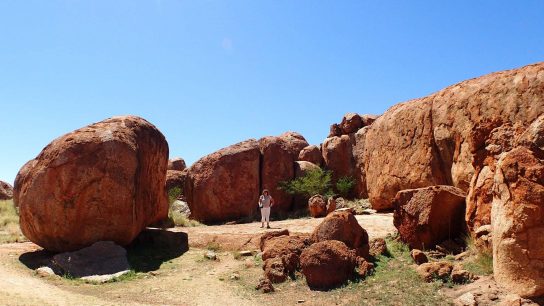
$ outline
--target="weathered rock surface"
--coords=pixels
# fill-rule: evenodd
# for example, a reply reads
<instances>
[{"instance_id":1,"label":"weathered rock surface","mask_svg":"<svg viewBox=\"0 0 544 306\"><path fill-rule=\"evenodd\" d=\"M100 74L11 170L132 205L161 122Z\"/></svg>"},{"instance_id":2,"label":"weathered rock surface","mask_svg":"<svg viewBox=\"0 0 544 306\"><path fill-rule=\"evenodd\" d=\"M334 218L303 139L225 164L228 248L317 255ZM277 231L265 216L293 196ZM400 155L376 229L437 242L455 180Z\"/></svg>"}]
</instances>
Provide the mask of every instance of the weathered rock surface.
<instances>
[{"instance_id":1,"label":"weathered rock surface","mask_svg":"<svg viewBox=\"0 0 544 306\"><path fill-rule=\"evenodd\" d=\"M343 134L349 134L357 132L362 126L362 119L360 115L355 113L349 113L345 114L340 124L340 128L341 128Z\"/></svg>"},{"instance_id":2,"label":"weathered rock surface","mask_svg":"<svg viewBox=\"0 0 544 306\"><path fill-rule=\"evenodd\" d=\"M309 162L319 166L323 164L323 158L319 147L314 145L310 145L302 149L299 154L298 159L298 160L303 161Z\"/></svg>"},{"instance_id":3,"label":"weathered rock surface","mask_svg":"<svg viewBox=\"0 0 544 306\"><path fill-rule=\"evenodd\" d=\"M308 201L308 208L310 215L311 216L315 218L321 217L325 217L327 214L327 202L324 196L320 195L313 195Z\"/></svg>"},{"instance_id":4,"label":"weathered rock surface","mask_svg":"<svg viewBox=\"0 0 544 306\"><path fill-rule=\"evenodd\" d=\"M260 154L258 141L248 140L220 150L202 158L189 168L185 186L186 196L193 218L202 222L216 222L246 217L255 213L257 209L257 203L260 192L259 179L259 164Z\"/></svg>"},{"instance_id":5,"label":"weathered rock surface","mask_svg":"<svg viewBox=\"0 0 544 306\"><path fill-rule=\"evenodd\" d=\"M295 178L303 177L308 171L319 169L319 166L313 163L305 161L295 161L294 165L295 169Z\"/></svg>"},{"instance_id":6,"label":"weathered rock surface","mask_svg":"<svg viewBox=\"0 0 544 306\"><path fill-rule=\"evenodd\" d=\"M374 257L382 255L386 255L388 252L386 241L382 238L375 238L369 241L369 254Z\"/></svg>"},{"instance_id":7,"label":"weathered rock surface","mask_svg":"<svg viewBox=\"0 0 544 306\"><path fill-rule=\"evenodd\" d=\"M507 123L527 126L542 114L544 109L544 62L517 69L494 73L459 83L429 96L393 106L370 126L367 132L363 156L367 184L370 200L374 208L380 210L391 208L394 197L398 191L437 185L453 185L467 192L475 171L474 164L491 131Z\"/></svg>"},{"instance_id":8,"label":"weathered rock surface","mask_svg":"<svg viewBox=\"0 0 544 306\"><path fill-rule=\"evenodd\" d=\"M335 182L340 178L346 176L353 176L354 170L354 164L355 164L352 151L352 143L349 135L343 135L338 137L336 136L325 139L322 145L322 151L324 163L327 169L332 170L332 181Z\"/></svg>"},{"instance_id":9,"label":"weathered rock surface","mask_svg":"<svg viewBox=\"0 0 544 306\"><path fill-rule=\"evenodd\" d=\"M130 266L127 259L127 254L125 249L111 241L99 241L90 246L77 251L57 254L53 258L53 264L61 270L65 274L75 277L85 277L111 275L130 270Z\"/></svg>"},{"instance_id":10,"label":"weathered rock surface","mask_svg":"<svg viewBox=\"0 0 544 306\"><path fill-rule=\"evenodd\" d=\"M466 194L460 189L450 186L433 186L425 188L406 190L399 192L395 200L394 225L398 229L401 240L408 244L410 248L427 249L432 248L437 244L447 239L456 237L464 230L465 198Z\"/></svg>"},{"instance_id":11,"label":"weathered rock surface","mask_svg":"<svg viewBox=\"0 0 544 306\"><path fill-rule=\"evenodd\" d=\"M321 289L331 289L344 283L354 275L354 271L356 264L356 257L354 251L349 249L343 242L334 240L329 240L313 244L302 252L300 260L302 271L310 288Z\"/></svg>"},{"instance_id":12,"label":"weathered rock surface","mask_svg":"<svg viewBox=\"0 0 544 306\"><path fill-rule=\"evenodd\" d=\"M127 245L149 224L166 218L168 211L165 183L168 152L168 145L164 137L156 127L141 118L133 116L123 116L110 118L69 133L54 140L33 160L24 165L17 176L14 193L14 200L20 209L20 224L23 234L33 242L51 251L67 251L79 249L103 240L110 240L122 245Z\"/></svg>"},{"instance_id":13,"label":"weathered rock surface","mask_svg":"<svg viewBox=\"0 0 544 306\"><path fill-rule=\"evenodd\" d=\"M335 211L327 216L320 225L317 226L314 230L311 237L312 241L319 242L329 240L336 240L341 241L346 244L349 248L356 250L358 256L367 258L369 254L369 238L367 232L359 224L353 214L349 211Z\"/></svg>"},{"instance_id":14,"label":"weathered rock surface","mask_svg":"<svg viewBox=\"0 0 544 306\"><path fill-rule=\"evenodd\" d=\"M275 201L274 207L274 211L281 211L285 212L290 211L293 207L293 196L278 188L280 182L290 180L295 177L295 172L294 163L298 158L301 150L309 145L302 135L294 132L287 132L279 136L271 136L260 138L259 143L260 152L262 155L262 160L260 172L261 188L269 190Z\"/></svg>"},{"instance_id":15,"label":"weathered rock surface","mask_svg":"<svg viewBox=\"0 0 544 306\"><path fill-rule=\"evenodd\" d=\"M428 262L428 259L424 252L418 249L412 249L410 253L411 257L414 261L416 264L420 265Z\"/></svg>"},{"instance_id":16,"label":"weathered rock surface","mask_svg":"<svg viewBox=\"0 0 544 306\"><path fill-rule=\"evenodd\" d=\"M369 127L365 127L358 130L350 139L352 143L352 153L354 164L353 176L355 183L354 189L355 197L360 199L364 198L368 198L368 194L366 178L364 153L366 137Z\"/></svg>"},{"instance_id":17,"label":"weathered rock surface","mask_svg":"<svg viewBox=\"0 0 544 306\"><path fill-rule=\"evenodd\" d=\"M167 169L169 170L182 171L186 169L186 164L184 159L180 157L175 157L177 158L170 159L168 162L168 164Z\"/></svg>"},{"instance_id":18,"label":"weathered rock surface","mask_svg":"<svg viewBox=\"0 0 544 306\"><path fill-rule=\"evenodd\" d=\"M174 170L167 170L166 177L166 190L169 191L174 188L179 188L182 195L184 193L185 183L188 174L188 170L187 169L182 171Z\"/></svg>"},{"instance_id":19,"label":"weathered rock surface","mask_svg":"<svg viewBox=\"0 0 544 306\"><path fill-rule=\"evenodd\" d=\"M544 217L543 213L544 209L544 157L542 150L535 152L523 147L518 147L503 155L499 160L495 174L496 192L494 197L492 211L493 258L494 276L498 283L523 297L534 297L544 295Z\"/></svg>"},{"instance_id":20,"label":"weathered rock surface","mask_svg":"<svg viewBox=\"0 0 544 306\"><path fill-rule=\"evenodd\" d=\"M417 273L419 274L421 278L427 282L430 282L436 279L439 279L445 281L449 278L453 268L452 264L446 261L441 261L439 262L432 262L424 263L420 265L416 268Z\"/></svg>"},{"instance_id":21,"label":"weathered rock surface","mask_svg":"<svg viewBox=\"0 0 544 306\"><path fill-rule=\"evenodd\" d=\"M3 181L0 181L0 200L9 200L13 198L13 188L10 184Z\"/></svg>"},{"instance_id":22,"label":"weathered rock surface","mask_svg":"<svg viewBox=\"0 0 544 306\"><path fill-rule=\"evenodd\" d=\"M309 241L301 237L293 236L283 235L283 231L274 233L275 236L261 237L261 242L263 245L263 252L262 257L264 261L263 267L266 278L270 279L273 283L277 283L285 281L289 275L294 273L300 267L300 255L305 248L309 245Z\"/></svg>"}]
</instances>

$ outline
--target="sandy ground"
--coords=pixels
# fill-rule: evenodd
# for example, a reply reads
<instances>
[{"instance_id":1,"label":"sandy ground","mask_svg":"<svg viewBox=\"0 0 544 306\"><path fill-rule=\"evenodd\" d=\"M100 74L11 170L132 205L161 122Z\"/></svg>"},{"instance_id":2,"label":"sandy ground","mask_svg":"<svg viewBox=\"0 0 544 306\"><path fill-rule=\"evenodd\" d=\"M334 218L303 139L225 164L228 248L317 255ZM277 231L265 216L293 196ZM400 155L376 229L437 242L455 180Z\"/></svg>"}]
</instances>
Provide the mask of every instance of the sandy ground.
<instances>
[{"instance_id":1,"label":"sandy ground","mask_svg":"<svg viewBox=\"0 0 544 306\"><path fill-rule=\"evenodd\" d=\"M99 285L85 283L81 281L52 277L41 278L19 260L22 255L33 254L41 249L31 242L6 244L0 245L0 305L261 305L285 305L284 299L292 299L287 304L296 304L301 296L284 296L279 300L277 295L258 294L253 288L255 279L248 280L245 286L230 280L230 274L236 273L258 277L261 267L247 267L249 259L236 260L230 250L257 250L258 238L268 229L260 229L260 223L214 226L202 226L191 228L177 228L173 230L187 232L191 249L182 255L162 264L159 270L148 273L139 273L135 279ZM395 231L392 221L392 214L357 215L358 222L368 231L370 238L385 236ZM304 218L272 222L272 230L289 229L291 233L310 233L323 220L319 219ZM210 261L203 258L203 248L212 242L221 246L219 261ZM320 305L324 303L319 293L309 291L303 297L305 305Z\"/></svg>"}]
</instances>

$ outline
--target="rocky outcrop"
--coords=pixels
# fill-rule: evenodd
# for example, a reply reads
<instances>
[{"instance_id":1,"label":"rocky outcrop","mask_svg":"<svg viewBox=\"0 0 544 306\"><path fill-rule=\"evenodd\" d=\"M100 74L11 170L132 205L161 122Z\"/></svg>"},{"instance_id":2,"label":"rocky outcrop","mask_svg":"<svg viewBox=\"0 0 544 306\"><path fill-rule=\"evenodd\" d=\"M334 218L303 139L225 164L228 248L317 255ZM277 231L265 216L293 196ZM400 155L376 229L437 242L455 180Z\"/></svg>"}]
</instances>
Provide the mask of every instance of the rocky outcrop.
<instances>
[{"instance_id":1,"label":"rocky outcrop","mask_svg":"<svg viewBox=\"0 0 544 306\"><path fill-rule=\"evenodd\" d=\"M21 230L28 239L48 250L57 252L76 250L90 245L98 241L107 240L122 245L127 245L149 224L166 218L168 211L165 183L168 153L168 145L164 137L156 127L141 118L133 116L123 116L110 118L69 133L54 140L33 160L24 165L17 176L14 191L14 201L19 205Z\"/></svg>"},{"instance_id":2,"label":"rocky outcrop","mask_svg":"<svg viewBox=\"0 0 544 306\"><path fill-rule=\"evenodd\" d=\"M535 297L544 295L544 217L542 213L544 209L544 151L539 148L539 142L532 142L534 151L524 147L518 147L505 154L499 159L495 175L496 191L493 202L491 215L493 242L493 258L494 276L497 282L511 291L523 297Z\"/></svg>"},{"instance_id":3,"label":"rocky outcrop","mask_svg":"<svg viewBox=\"0 0 544 306\"><path fill-rule=\"evenodd\" d=\"M248 140L220 150L202 158L196 162L189 168L185 186L186 197L193 218L202 222L217 222L236 219L249 216L255 213L257 209L257 203L260 192L259 180L260 174L259 170L260 158L259 143L254 140Z\"/></svg>"},{"instance_id":4,"label":"rocky outcrop","mask_svg":"<svg viewBox=\"0 0 544 306\"><path fill-rule=\"evenodd\" d=\"M329 240L336 240L344 242L348 247L355 250L358 256L368 257L369 253L369 238L367 232L359 224L353 214L349 211L337 211L328 215L314 230L311 237L312 241L319 242Z\"/></svg>"},{"instance_id":5,"label":"rocky outcrop","mask_svg":"<svg viewBox=\"0 0 544 306\"><path fill-rule=\"evenodd\" d=\"M323 159L321 151L319 147L314 145L310 145L302 149L299 154L298 159L298 160L303 161L309 162L318 166L322 165L323 161Z\"/></svg>"},{"instance_id":6,"label":"rocky outcrop","mask_svg":"<svg viewBox=\"0 0 544 306\"><path fill-rule=\"evenodd\" d=\"M13 198L13 188L10 184L3 181L0 181L0 200L9 200Z\"/></svg>"},{"instance_id":7,"label":"rocky outcrop","mask_svg":"<svg viewBox=\"0 0 544 306\"><path fill-rule=\"evenodd\" d=\"M183 193L184 195L185 182L188 174L188 170L186 169L182 171L174 170L167 170L166 179L166 190L169 191L174 188L178 187L182 195Z\"/></svg>"},{"instance_id":8,"label":"rocky outcrop","mask_svg":"<svg viewBox=\"0 0 544 306\"><path fill-rule=\"evenodd\" d=\"M346 176L353 176L354 170L354 164L355 164L352 151L352 142L349 135L343 135L341 136L337 136L325 139L322 145L322 151L324 163L327 169L332 170L332 181L335 182L340 178Z\"/></svg>"},{"instance_id":9,"label":"rocky outcrop","mask_svg":"<svg viewBox=\"0 0 544 306\"><path fill-rule=\"evenodd\" d=\"M177 158L170 159L168 162L168 164L167 169L169 170L182 171L186 169L186 164L184 159L180 157L175 157Z\"/></svg>"},{"instance_id":10,"label":"rocky outcrop","mask_svg":"<svg viewBox=\"0 0 544 306\"><path fill-rule=\"evenodd\" d=\"M279 188L279 183L285 181L295 178L295 171L294 162L298 159L300 151L309 145L302 135L294 132L288 132L278 136L270 136L259 139L259 146L262 157L262 161L260 171L260 184L262 189L268 189L275 200L274 209L275 212L280 211L287 212L293 208L293 196L280 189Z\"/></svg>"},{"instance_id":11,"label":"rocky outcrop","mask_svg":"<svg viewBox=\"0 0 544 306\"><path fill-rule=\"evenodd\" d=\"M434 186L425 188L405 190L398 193L395 199L394 225L398 229L400 238L412 248L425 249L433 248L437 244L445 240L459 236L464 229L465 198L466 194L460 189L450 186Z\"/></svg>"},{"instance_id":12,"label":"rocky outcrop","mask_svg":"<svg viewBox=\"0 0 544 306\"><path fill-rule=\"evenodd\" d=\"M539 63L518 69L494 73L481 77L465 81L449 87L429 96L393 106L370 126L366 134L365 147L362 156L365 165L366 183L373 208L381 210L391 208L395 196L398 191L437 185L452 185L468 192L474 174L475 174L486 142L493 130L507 124L526 127L541 115L544 109L544 80L542 76L544 69L544 63ZM485 176L480 179L481 184L485 180Z\"/></svg>"},{"instance_id":13,"label":"rocky outcrop","mask_svg":"<svg viewBox=\"0 0 544 306\"><path fill-rule=\"evenodd\" d=\"M261 241L263 245L263 252L262 256L264 263L263 268L265 277L274 283L279 283L285 281L289 275L291 275L300 267L300 256L303 250L309 245L309 241L307 239L297 236L283 235L283 232L277 232L277 236L267 237L263 240L261 237Z\"/></svg>"},{"instance_id":14,"label":"rocky outcrop","mask_svg":"<svg viewBox=\"0 0 544 306\"><path fill-rule=\"evenodd\" d=\"M329 240L316 243L312 245L303 251L300 257L300 262L303 273L310 288L319 289L328 289L336 287L343 284L354 275L354 270L356 266L356 259L355 252L347 247L343 242L334 240Z\"/></svg>"}]
</instances>

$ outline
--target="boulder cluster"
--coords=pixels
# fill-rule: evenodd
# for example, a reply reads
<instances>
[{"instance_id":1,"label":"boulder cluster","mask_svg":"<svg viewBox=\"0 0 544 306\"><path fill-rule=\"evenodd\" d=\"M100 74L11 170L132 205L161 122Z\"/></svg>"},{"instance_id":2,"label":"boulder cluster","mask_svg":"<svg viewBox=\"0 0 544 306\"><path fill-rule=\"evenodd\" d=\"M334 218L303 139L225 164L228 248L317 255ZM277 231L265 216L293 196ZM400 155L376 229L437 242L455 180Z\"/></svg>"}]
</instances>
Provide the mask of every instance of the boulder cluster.
<instances>
[{"instance_id":1,"label":"boulder cluster","mask_svg":"<svg viewBox=\"0 0 544 306\"><path fill-rule=\"evenodd\" d=\"M280 283L285 281L289 276L294 277L296 272L300 271L304 276L310 288L317 289L330 289L338 286L358 275L363 278L371 272L373 266L369 261L373 257L386 253L385 241L381 239L372 242L372 254L370 256L368 234L359 224L350 210L340 212L334 212L327 216L313 232L310 237L289 235L288 230L269 232L261 236L260 245L264 262L264 280L259 281L258 289L266 288L267 293L274 290L262 284Z\"/></svg>"}]
</instances>

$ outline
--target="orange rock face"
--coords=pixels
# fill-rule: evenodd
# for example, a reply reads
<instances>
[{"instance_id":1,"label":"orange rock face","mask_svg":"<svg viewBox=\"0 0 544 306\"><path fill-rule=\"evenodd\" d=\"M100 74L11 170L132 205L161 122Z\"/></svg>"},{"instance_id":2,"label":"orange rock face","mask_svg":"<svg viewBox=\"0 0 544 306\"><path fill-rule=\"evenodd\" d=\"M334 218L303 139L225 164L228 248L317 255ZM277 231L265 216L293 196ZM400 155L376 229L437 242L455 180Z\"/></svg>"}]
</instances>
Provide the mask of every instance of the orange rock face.
<instances>
[{"instance_id":1,"label":"orange rock face","mask_svg":"<svg viewBox=\"0 0 544 306\"><path fill-rule=\"evenodd\" d=\"M20 224L23 234L33 242L51 251L71 251L88 246L98 241L113 241L121 245L127 245L149 224L167 217L168 207L165 189L165 183L168 153L168 145L164 137L157 128L142 118L131 116L110 118L67 134L51 142L36 158L23 166L16 179L14 199L20 210Z\"/></svg>"},{"instance_id":2,"label":"orange rock face","mask_svg":"<svg viewBox=\"0 0 544 306\"><path fill-rule=\"evenodd\" d=\"M0 181L0 200L8 200L13 198L13 187L9 184L3 181Z\"/></svg>"},{"instance_id":3,"label":"orange rock face","mask_svg":"<svg viewBox=\"0 0 544 306\"><path fill-rule=\"evenodd\" d=\"M302 149L299 154L298 159L300 161L304 161L312 163L319 166L323 163L323 160L320 148L314 145L310 145Z\"/></svg>"},{"instance_id":4,"label":"orange rock face","mask_svg":"<svg viewBox=\"0 0 544 306\"><path fill-rule=\"evenodd\" d=\"M493 130L506 124L527 126L544 112L544 62L517 69L495 73L458 83L429 96L393 106L369 127L366 137L363 155L367 186L370 200L374 208L379 210L391 208L395 196L398 191L435 185L453 185L465 191L469 189L481 151Z\"/></svg>"},{"instance_id":5,"label":"orange rock face","mask_svg":"<svg viewBox=\"0 0 544 306\"><path fill-rule=\"evenodd\" d=\"M258 141L248 140L220 150L202 158L189 168L185 186L186 196L193 218L202 222L215 222L236 219L253 215L257 210L257 204L260 193L259 178L259 166L260 154Z\"/></svg>"},{"instance_id":6,"label":"orange rock face","mask_svg":"<svg viewBox=\"0 0 544 306\"><path fill-rule=\"evenodd\" d=\"M324 162L327 169L332 170L332 181L335 182L340 178L344 176L353 176L354 170L354 160L352 150L352 143L349 135L344 135L340 136L337 136L325 139L322 146L322 151Z\"/></svg>"},{"instance_id":7,"label":"orange rock face","mask_svg":"<svg viewBox=\"0 0 544 306\"><path fill-rule=\"evenodd\" d=\"M457 237L464 229L465 198L466 194L460 189L450 186L433 186L425 188L405 190L398 193L395 199L394 226L398 229L401 240L408 244L410 248L425 249L433 248L437 244L447 239Z\"/></svg>"},{"instance_id":8,"label":"orange rock face","mask_svg":"<svg viewBox=\"0 0 544 306\"><path fill-rule=\"evenodd\" d=\"M309 145L302 135L292 132L288 132L278 136L272 136L261 138L259 142L260 151L262 155L262 162L260 171L261 183L261 188L269 190L275 201L273 211L290 211L293 207L293 196L288 194L278 188L279 183L283 181L292 180L295 176L295 170L294 163L298 158L301 150Z\"/></svg>"},{"instance_id":9,"label":"orange rock face","mask_svg":"<svg viewBox=\"0 0 544 306\"><path fill-rule=\"evenodd\" d=\"M177 157L176 158L170 159L168 162L168 168L166 169L171 170L182 171L186 169L186 164L183 158Z\"/></svg>"},{"instance_id":10,"label":"orange rock face","mask_svg":"<svg viewBox=\"0 0 544 306\"><path fill-rule=\"evenodd\" d=\"M498 162L495 178L497 192L494 197L491 217L493 232L493 258L494 276L497 282L511 291L523 297L535 297L544 295L544 154L544 150L539 149L534 151L524 147L517 147L502 156Z\"/></svg>"},{"instance_id":11,"label":"orange rock face","mask_svg":"<svg viewBox=\"0 0 544 306\"><path fill-rule=\"evenodd\" d=\"M310 288L323 289L329 289L341 285L354 275L354 270L357 263L355 252L347 247L343 242L334 240L329 240L316 243L312 245L303 251L300 257L300 263L303 273Z\"/></svg>"}]
</instances>

